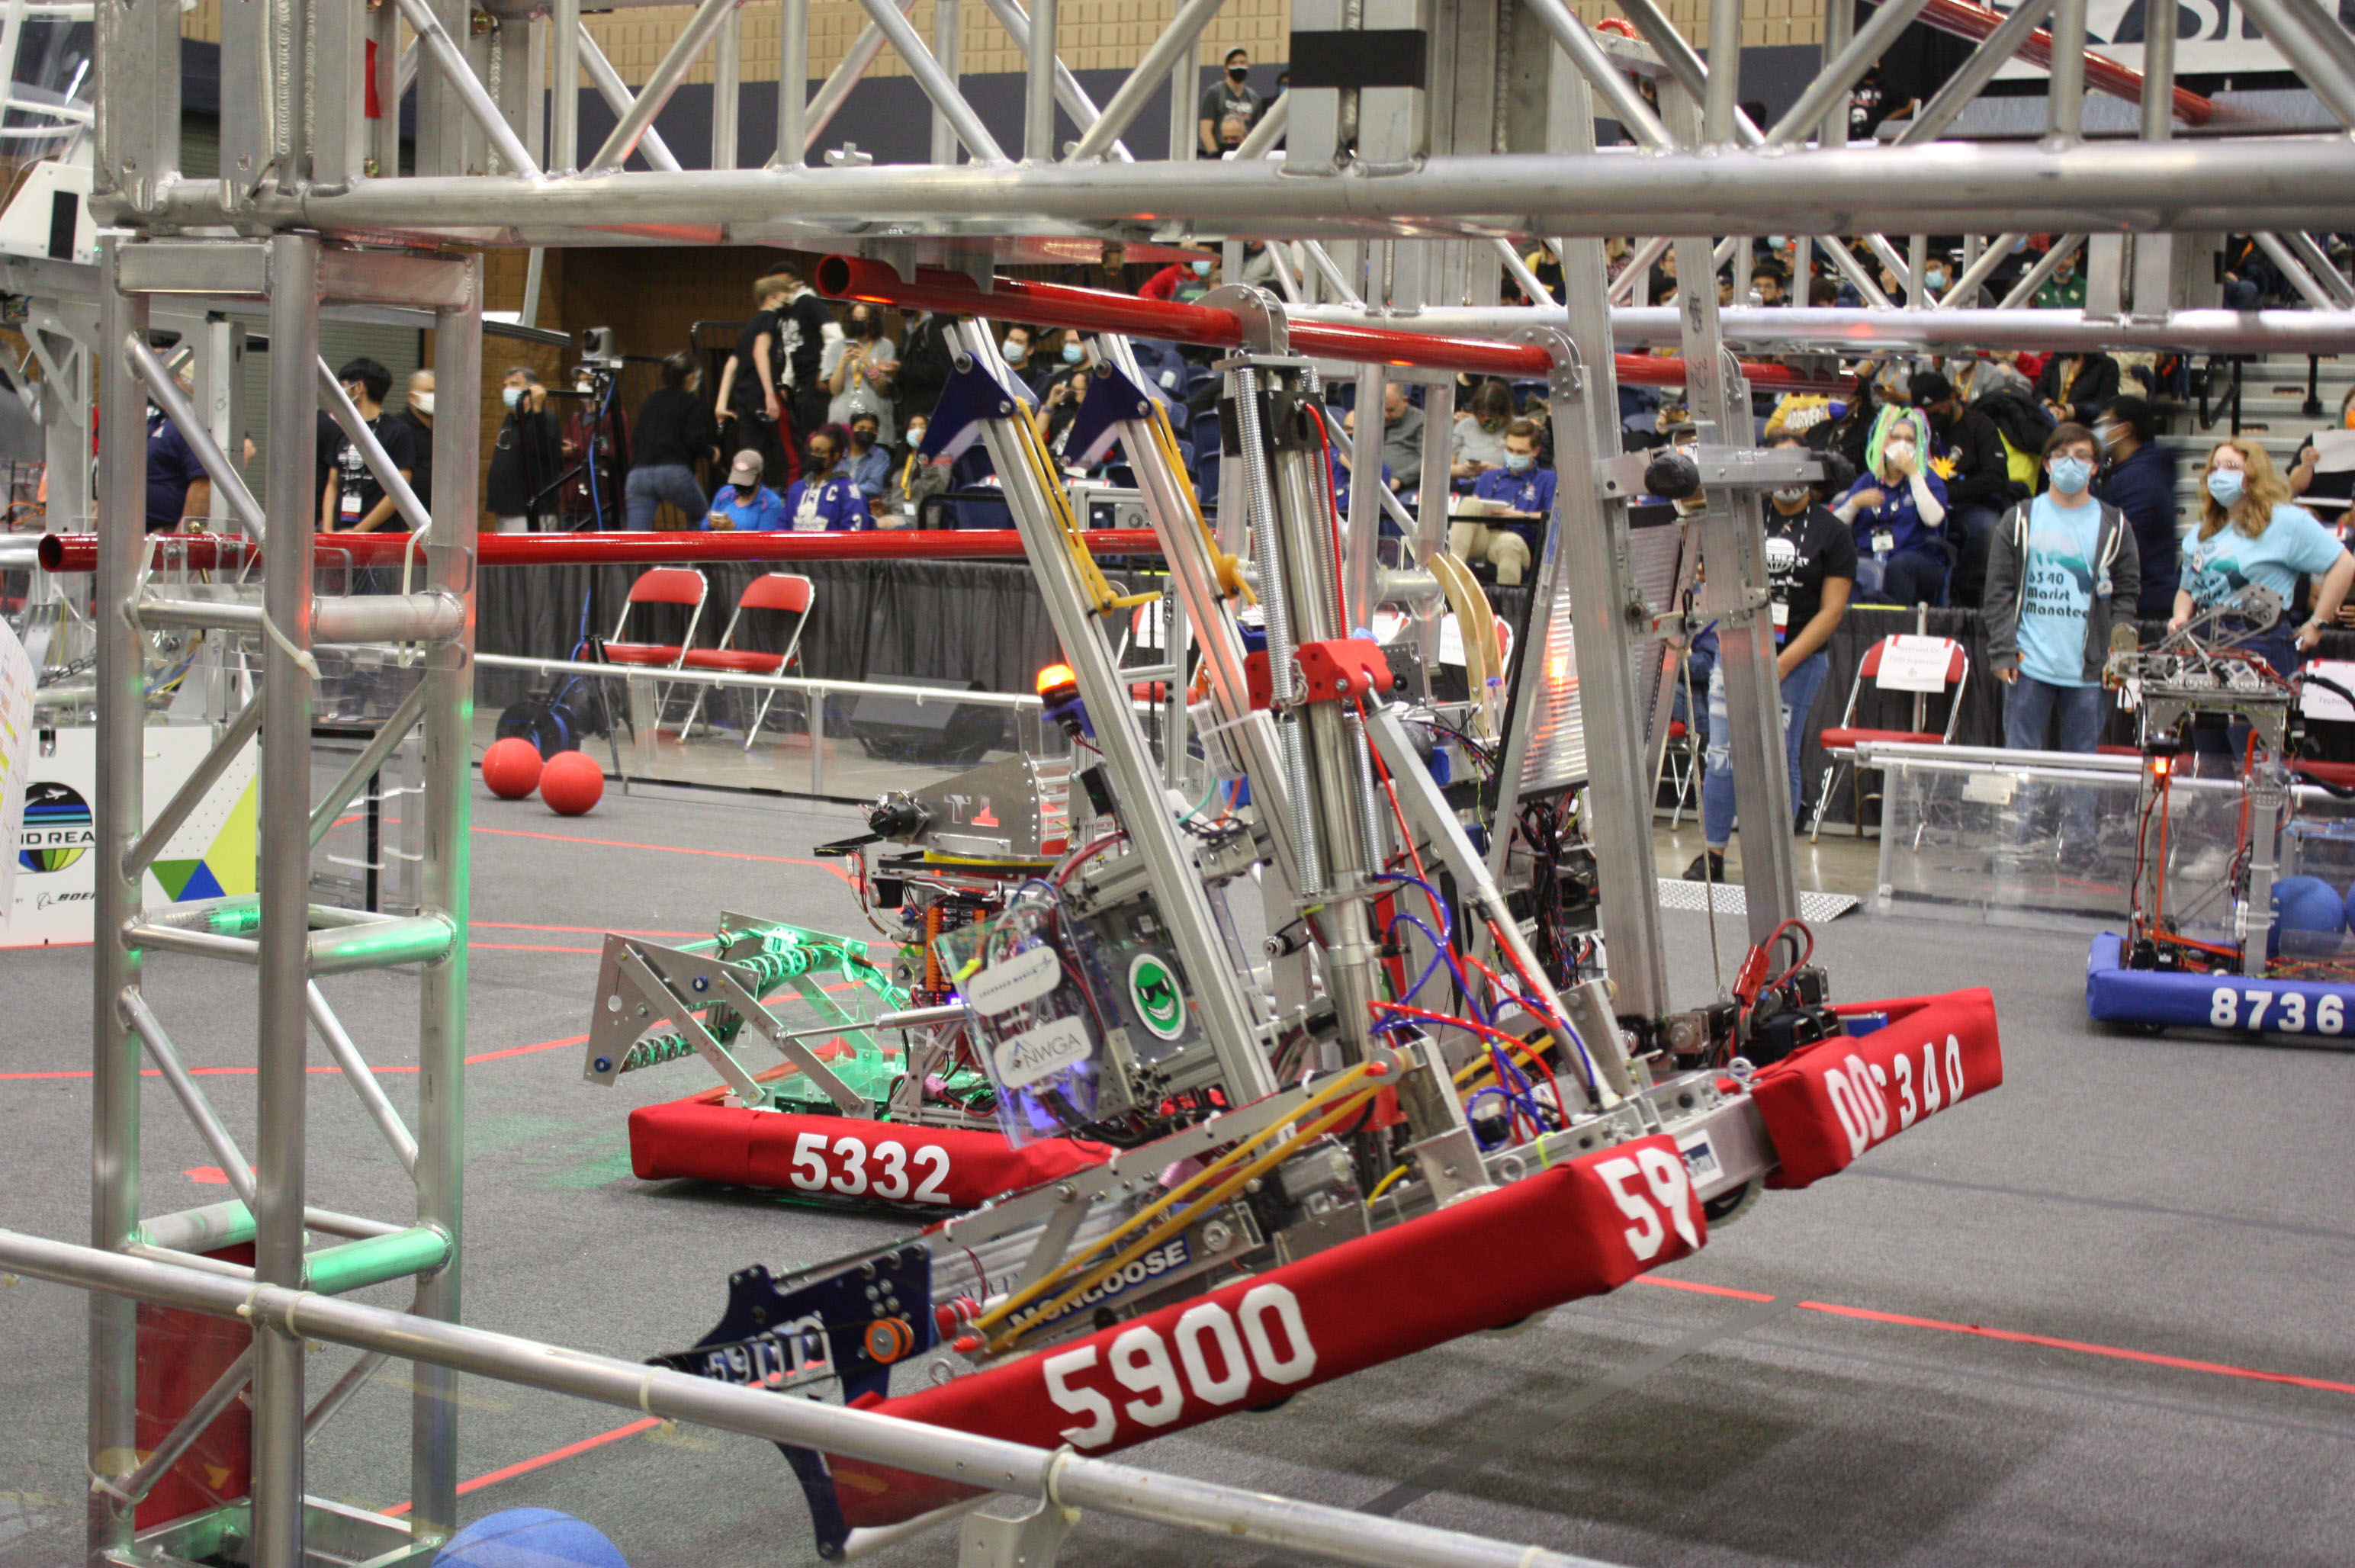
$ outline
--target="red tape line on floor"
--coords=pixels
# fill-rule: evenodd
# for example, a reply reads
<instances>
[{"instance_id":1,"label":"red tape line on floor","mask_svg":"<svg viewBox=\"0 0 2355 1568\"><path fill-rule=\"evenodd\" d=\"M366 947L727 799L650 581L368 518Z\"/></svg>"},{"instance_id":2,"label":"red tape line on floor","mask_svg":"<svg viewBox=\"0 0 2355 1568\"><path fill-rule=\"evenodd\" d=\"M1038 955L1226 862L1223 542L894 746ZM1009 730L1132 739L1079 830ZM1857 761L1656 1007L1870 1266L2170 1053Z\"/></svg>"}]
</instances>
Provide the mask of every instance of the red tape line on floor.
<instances>
[{"instance_id":1,"label":"red tape line on floor","mask_svg":"<svg viewBox=\"0 0 2355 1568\"><path fill-rule=\"evenodd\" d=\"M472 1478L457 1485L456 1495L463 1496L645 1431L661 1424L656 1418L642 1418L606 1432ZM382 1516L396 1517L407 1514L414 1505L409 1500L378 1510Z\"/></svg>"},{"instance_id":2,"label":"red tape line on floor","mask_svg":"<svg viewBox=\"0 0 2355 1568\"><path fill-rule=\"evenodd\" d=\"M809 867L825 870L851 886L853 879L838 867L823 860L725 850L661 845L556 834L538 831L497 828L475 825L471 830L480 834L524 837L590 846L649 850L667 853Z\"/></svg>"}]
</instances>

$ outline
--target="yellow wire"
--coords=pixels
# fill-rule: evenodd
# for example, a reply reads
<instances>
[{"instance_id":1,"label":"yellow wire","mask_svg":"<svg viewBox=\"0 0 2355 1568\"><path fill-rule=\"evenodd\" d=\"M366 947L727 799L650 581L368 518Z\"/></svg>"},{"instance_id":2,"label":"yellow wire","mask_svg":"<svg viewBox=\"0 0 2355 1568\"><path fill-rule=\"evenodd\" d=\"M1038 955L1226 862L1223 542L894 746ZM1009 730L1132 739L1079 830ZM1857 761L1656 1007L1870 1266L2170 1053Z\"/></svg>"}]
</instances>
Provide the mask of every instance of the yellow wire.
<instances>
[{"instance_id":1,"label":"yellow wire","mask_svg":"<svg viewBox=\"0 0 2355 1568\"><path fill-rule=\"evenodd\" d=\"M1370 1203L1381 1198L1388 1190L1409 1174L1410 1167L1402 1164L1391 1170L1379 1183L1366 1200Z\"/></svg>"},{"instance_id":2,"label":"yellow wire","mask_svg":"<svg viewBox=\"0 0 2355 1568\"><path fill-rule=\"evenodd\" d=\"M1372 1070L1373 1063L1361 1063L1344 1072L1309 1094L1292 1115L1273 1124L1241 1142L1122 1224L1070 1254L1052 1273L975 1318L974 1328L986 1330L1046 1293L1059 1278L1078 1269L1089 1258L1116 1243L1120 1237L1166 1211L1225 1168L1278 1134L1305 1113L1331 1101Z\"/></svg>"},{"instance_id":3,"label":"yellow wire","mask_svg":"<svg viewBox=\"0 0 2355 1568\"><path fill-rule=\"evenodd\" d=\"M1240 575L1238 557L1223 552L1199 503L1199 496L1191 485L1180 485L1189 511L1204 540L1209 556L1214 565L1222 592L1231 597L1240 592L1248 603L1257 603L1256 596ZM1148 421L1157 444L1172 473L1182 477L1185 472L1184 461L1164 408L1156 401L1153 403Z\"/></svg>"},{"instance_id":4,"label":"yellow wire","mask_svg":"<svg viewBox=\"0 0 2355 1568\"><path fill-rule=\"evenodd\" d=\"M1205 1211L1223 1202L1290 1156L1296 1149L1321 1137L1344 1120L1357 1114L1388 1084L1380 1084L1363 1090L1301 1132L1273 1149L1126 1248L1029 1317L1028 1320L993 1341L993 1348L1001 1350L1011 1347L1028 1328L1068 1306L1113 1275L1159 1245L1165 1236L1182 1231Z\"/></svg>"},{"instance_id":5,"label":"yellow wire","mask_svg":"<svg viewBox=\"0 0 2355 1568\"><path fill-rule=\"evenodd\" d=\"M1017 418L1007 421L1016 432L1025 459L1046 496L1079 575L1095 603L1097 613L1103 614L1159 601L1159 592L1118 595L1098 567L1070 504L1068 493L1037 428L1029 418Z\"/></svg>"}]
</instances>

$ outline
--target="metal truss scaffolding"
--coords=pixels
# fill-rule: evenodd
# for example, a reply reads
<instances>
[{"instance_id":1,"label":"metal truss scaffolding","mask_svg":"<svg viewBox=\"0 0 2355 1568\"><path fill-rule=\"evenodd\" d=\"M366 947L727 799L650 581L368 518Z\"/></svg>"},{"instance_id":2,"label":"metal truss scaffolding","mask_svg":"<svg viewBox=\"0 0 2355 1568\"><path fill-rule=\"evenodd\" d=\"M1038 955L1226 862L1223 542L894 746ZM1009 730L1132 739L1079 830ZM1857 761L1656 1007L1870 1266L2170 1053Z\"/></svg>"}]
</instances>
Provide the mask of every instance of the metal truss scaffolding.
<instances>
[{"instance_id":1,"label":"metal truss scaffolding","mask_svg":"<svg viewBox=\"0 0 2355 1568\"><path fill-rule=\"evenodd\" d=\"M2332 350L2355 345L2355 293L2316 240L2355 211L2355 39L2318 0L2243 1L2339 128L2286 133L2174 86L2175 5L2151 7L2144 73L2087 62L2084 0L2027 0L2007 20L1956 0L1889 0L1858 30L1848 0L1825 0L1826 67L1779 122L1756 126L1736 106L1740 35L1742 0L1714 0L1699 49L1648 0L1623 0L1625 33L1592 32L1562 0L1294 0L1295 37L1376 30L1421 48L1420 69L1291 91L1232 159L1194 158L1195 55L1220 0L1174 0L1165 27L1101 107L1062 62L1056 0L986 0L1027 59L1019 135L1001 143L961 87L961 0L936 0L928 40L899 0L861 0L868 25L808 99L809 0L781 0L777 157L740 166L742 0L674 5L675 39L645 83L627 86L581 23L582 0L263 0L223 8L220 177L181 172L180 8L146 0L100 0L94 213L106 224L94 318L34 324L35 350L66 392L48 417L53 453L77 447L80 399L98 401L99 863L91 1252L0 1236L0 1263L91 1287L89 1563L203 1558L202 1530L240 1531L256 1568L297 1568L330 1528L361 1562L426 1558L456 1524L455 1377L463 1370L985 1483L1054 1505L1088 1505L1373 1563L1572 1563L1571 1559L738 1390L463 1328L462 1168L477 422L436 422L430 517L318 364L321 310L391 307L433 331L433 369L455 410L481 382L482 265L444 247L776 244L959 271L980 284L1026 241L1222 242L1235 281L1247 240L1271 241L1273 290L1231 296L1273 352L1291 316L1513 339L1544 350L1563 483L1540 555L1501 811L1540 771L1547 682L1585 683L1583 782L1606 821L1647 820L1675 620L1646 599L1625 519L1644 469L1620 454L1614 347L1680 347L1703 485L1683 528L1710 570L1699 613L1721 623L1738 794L1753 821L1788 820L1759 510L1764 487L1794 479L1752 445L1749 383L1725 350L1871 353L1987 346ZM146 342L152 319L211 305L267 309L271 368L267 476L256 498L214 440L199 440L220 527L267 549L261 597L174 601L151 581L144 517L146 402L186 410ZM151 820L142 807L146 630L215 627L258 649L259 688L180 795ZM423 907L382 920L311 904L312 849L375 767L422 729ZM409 1520L354 1516L304 1496L304 1444L388 1355L415 1361ZM256 976L257 1144L241 1150L173 1047L174 997L142 974L156 951L250 966ZM417 531L415 560L356 575L349 594L314 592L313 411L325 399ZM259 898L149 912L143 871L233 756L259 738ZM305 1195L308 1039L315 1029L416 1188L415 1212L379 1220L322 1211ZM135 1297L250 1317L254 1342L162 1445L139 1456ZM390 644L423 666L422 684L323 797L313 778L314 650ZM1761 310L1689 288L1677 310L1626 304L1625 291L1664 252L1692 280L1732 261L1739 283L1760 236L1796 236L1857 286L1860 310ZM1957 76L1891 144L1846 145L1848 92L1895 31L1917 16L1985 39ZM1656 1026L1668 1010L1648 835L1600 838L1604 923L1621 1016ZM254 1413L250 1499L153 1541L134 1540L137 1499L240 1393ZM417 972L420 1077L415 1125L402 1124L320 987L324 976L400 966ZM170 1215L142 1209L140 1084L155 1068L227 1173L234 1201ZM932 105L931 163L886 165L825 140L851 88L889 48ZM2051 62L2045 136L2009 145L1939 139L2014 58ZM2212 283L2223 233L2254 233L2312 311L2227 313ZM677 88L709 54L715 72L714 167L685 171L655 126ZM1361 401L1396 378L1428 386L1424 493L1444 494L1453 380L1444 371L1352 367ZM1788 838L1766 832L1746 867L1753 941L1796 910ZM1346 602L1371 603L1382 487L1353 492ZM2020 309L2063 256L2082 250L2090 289L2081 312ZM1977 293L2022 234L2064 237L1993 309ZM1175 157L1139 162L1123 140L1166 87ZM2140 103L2135 136L2086 138L2088 88ZM354 1346L361 1358L325 1392L306 1384L305 1339ZM1098 686L1116 679L1064 591L1058 627ZM1956 289L1931 297L1926 236L1966 235ZM331 1298L400 1278L417 1282L409 1317ZM601 145L580 144L582 76L617 119ZM1401 518L1418 562L1444 550L1444 523ZM1127 794L1154 787L1142 741L1121 749ZM1176 906L1188 889L1167 845L1148 863ZM1639 240L1618 284L1606 282L1604 237ZM416 84L412 173L391 109ZM1358 470L1379 472L1379 421L1358 430ZM1554 288L1524 258L1543 250L1561 268ZM203 1255L249 1242L250 1267ZM1508 273L1537 304L1499 304ZM1603 119L1634 144L1598 147ZM227 429L204 408L182 430ZM1058 108L1079 133L1054 146Z\"/></svg>"}]
</instances>

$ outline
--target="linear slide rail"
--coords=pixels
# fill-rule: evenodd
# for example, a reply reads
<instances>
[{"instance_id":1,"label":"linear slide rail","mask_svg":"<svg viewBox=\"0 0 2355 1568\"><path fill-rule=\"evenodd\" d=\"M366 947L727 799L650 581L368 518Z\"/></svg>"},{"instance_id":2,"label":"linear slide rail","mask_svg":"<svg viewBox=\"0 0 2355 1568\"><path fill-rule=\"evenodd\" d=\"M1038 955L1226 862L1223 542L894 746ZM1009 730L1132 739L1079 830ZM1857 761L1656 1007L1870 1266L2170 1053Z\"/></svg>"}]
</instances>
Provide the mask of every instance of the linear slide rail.
<instances>
[{"instance_id":1,"label":"linear slide rail","mask_svg":"<svg viewBox=\"0 0 2355 1568\"><path fill-rule=\"evenodd\" d=\"M297 1290L249 1283L183 1266L0 1231L0 1264L11 1272L106 1295L238 1318L294 1339L328 1342L588 1400L669 1420L868 1459L908 1470L1090 1509L1380 1568L1609 1568L1597 1560L1154 1472L1138 1467L967 1435L695 1376Z\"/></svg>"}]
</instances>

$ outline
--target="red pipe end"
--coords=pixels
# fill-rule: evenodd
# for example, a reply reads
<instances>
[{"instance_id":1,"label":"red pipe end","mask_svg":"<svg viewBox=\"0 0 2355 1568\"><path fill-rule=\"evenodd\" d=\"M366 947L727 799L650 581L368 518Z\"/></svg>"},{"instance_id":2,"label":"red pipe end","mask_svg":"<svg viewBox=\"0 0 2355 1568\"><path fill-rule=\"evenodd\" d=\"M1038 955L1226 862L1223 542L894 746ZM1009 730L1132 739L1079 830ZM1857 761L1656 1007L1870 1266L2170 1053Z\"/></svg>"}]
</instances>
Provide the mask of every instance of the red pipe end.
<instances>
[{"instance_id":1,"label":"red pipe end","mask_svg":"<svg viewBox=\"0 0 2355 1568\"><path fill-rule=\"evenodd\" d=\"M54 533L43 535L37 548L37 558L43 570L53 573L60 571L64 557L62 536Z\"/></svg>"}]
</instances>

